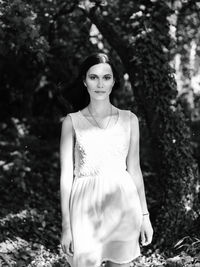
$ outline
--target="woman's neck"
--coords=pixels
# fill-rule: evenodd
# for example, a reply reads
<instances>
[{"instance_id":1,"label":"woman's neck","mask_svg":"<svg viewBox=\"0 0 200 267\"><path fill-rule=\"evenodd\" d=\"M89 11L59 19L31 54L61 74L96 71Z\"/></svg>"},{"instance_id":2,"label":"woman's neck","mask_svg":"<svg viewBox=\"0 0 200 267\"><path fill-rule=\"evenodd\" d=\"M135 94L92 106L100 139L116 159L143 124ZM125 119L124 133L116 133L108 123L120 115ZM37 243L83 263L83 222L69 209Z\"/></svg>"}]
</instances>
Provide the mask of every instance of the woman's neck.
<instances>
[{"instance_id":1,"label":"woman's neck","mask_svg":"<svg viewBox=\"0 0 200 267\"><path fill-rule=\"evenodd\" d=\"M88 107L92 113L93 115L101 117L108 114L109 113L111 109L111 105L110 101L91 101L88 106Z\"/></svg>"}]
</instances>

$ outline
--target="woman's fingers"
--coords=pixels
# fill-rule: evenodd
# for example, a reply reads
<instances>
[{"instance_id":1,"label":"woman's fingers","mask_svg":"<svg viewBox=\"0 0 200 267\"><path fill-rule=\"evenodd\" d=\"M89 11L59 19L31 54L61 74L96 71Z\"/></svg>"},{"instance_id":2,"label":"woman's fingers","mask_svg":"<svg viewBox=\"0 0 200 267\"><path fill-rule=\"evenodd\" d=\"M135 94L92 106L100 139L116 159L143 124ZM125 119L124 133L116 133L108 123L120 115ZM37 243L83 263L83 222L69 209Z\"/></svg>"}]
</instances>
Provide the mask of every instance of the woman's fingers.
<instances>
[{"instance_id":1,"label":"woman's fingers","mask_svg":"<svg viewBox=\"0 0 200 267\"><path fill-rule=\"evenodd\" d=\"M62 245L61 243L61 247L64 253L66 253L66 249L65 245Z\"/></svg>"},{"instance_id":2,"label":"woman's fingers","mask_svg":"<svg viewBox=\"0 0 200 267\"><path fill-rule=\"evenodd\" d=\"M152 241L152 237L153 235L151 231L147 231L146 233L145 231L145 241L143 245L145 246L149 245Z\"/></svg>"},{"instance_id":3,"label":"woman's fingers","mask_svg":"<svg viewBox=\"0 0 200 267\"><path fill-rule=\"evenodd\" d=\"M73 254L70 250L69 248L66 253L67 255L72 256L73 256Z\"/></svg>"},{"instance_id":4,"label":"woman's fingers","mask_svg":"<svg viewBox=\"0 0 200 267\"><path fill-rule=\"evenodd\" d=\"M153 233L152 230L149 234L148 232L147 239L147 241L149 245L152 241Z\"/></svg>"},{"instance_id":5,"label":"woman's fingers","mask_svg":"<svg viewBox=\"0 0 200 267\"><path fill-rule=\"evenodd\" d=\"M141 231L141 244L144 245L145 243L145 236L144 231Z\"/></svg>"},{"instance_id":6,"label":"woman's fingers","mask_svg":"<svg viewBox=\"0 0 200 267\"><path fill-rule=\"evenodd\" d=\"M69 248L72 253L74 253L74 249L73 244L71 241L70 244Z\"/></svg>"},{"instance_id":7,"label":"woman's fingers","mask_svg":"<svg viewBox=\"0 0 200 267\"><path fill-rule=\"evenodd\" d=\"M141 233L141 237L140 235L141 239L141 242L142 246L146 246L150 244L152 242L152 238L153 234L149 231L142 230Z\"/></svg>"},{"instance_id":8,"label":"woman's fingers","mask_svg":"<svg viewBox=\"0 0 200 267\"><path fill-rule=\"evenodd\" d=\"M61 247L64 253L70 256L73 256L73 252L74 253L72 244L71 241L69 245L67 245L61 244Z\"/></svg>"},{"instance_id":9,"label":"woman's fingers","mask_svg":"<svg viewBox=\"0 0 200 267\"><path fill-rule=\"evenodd\" d=\"M73 256L73 252L74 252L72 248L72 242L70 242L69 247L68 245L67 253L69 256Z\"/></svg>"}]
</instances>

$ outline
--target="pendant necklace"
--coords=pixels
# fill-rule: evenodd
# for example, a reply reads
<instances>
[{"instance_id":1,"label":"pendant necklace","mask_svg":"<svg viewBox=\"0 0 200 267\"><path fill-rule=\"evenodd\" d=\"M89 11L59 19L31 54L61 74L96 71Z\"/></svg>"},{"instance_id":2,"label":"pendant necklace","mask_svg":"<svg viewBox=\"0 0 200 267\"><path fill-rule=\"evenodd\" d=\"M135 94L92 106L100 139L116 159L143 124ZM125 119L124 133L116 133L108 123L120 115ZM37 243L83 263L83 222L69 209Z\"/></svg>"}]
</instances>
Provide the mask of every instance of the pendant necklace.
<instances>
[{"instance_id":1,"label":"pendant necklace","mask_svg":"<svg viewBox=\"0 0 200 267\"><path fill-rule=\"evenodd\" d=\"M99 128L103 129L107 129L108 126L110 122L112 114L112 105L110 105L111 109L110 113L110 117L107 124L105 128L101 127L91 112L89 108L90 107L87 107L90 114L95 122Z\"/></svg>"}]
</instances>

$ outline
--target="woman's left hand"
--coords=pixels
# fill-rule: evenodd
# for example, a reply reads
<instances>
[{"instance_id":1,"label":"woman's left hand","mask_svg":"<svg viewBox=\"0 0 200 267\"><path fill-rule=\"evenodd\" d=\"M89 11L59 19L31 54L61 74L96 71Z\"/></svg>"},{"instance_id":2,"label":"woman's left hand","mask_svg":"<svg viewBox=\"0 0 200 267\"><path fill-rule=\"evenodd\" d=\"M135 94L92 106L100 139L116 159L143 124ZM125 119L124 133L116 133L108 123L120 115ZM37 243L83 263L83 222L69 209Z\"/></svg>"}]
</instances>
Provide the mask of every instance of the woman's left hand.
<instances>
[{"instance_id":1,"label":"woman's left hand","mask_svg":"<svg viewBox=\"0 0 200 267\"><path fill-rule=\"evenodd\" d=\"M141 229L140 234L141 242L142 246L146 246L150 244L152 241L153 234L153 230L149 216L150 215L146 215L144 216L143 216Z\"/></svg>"}]
</instances>

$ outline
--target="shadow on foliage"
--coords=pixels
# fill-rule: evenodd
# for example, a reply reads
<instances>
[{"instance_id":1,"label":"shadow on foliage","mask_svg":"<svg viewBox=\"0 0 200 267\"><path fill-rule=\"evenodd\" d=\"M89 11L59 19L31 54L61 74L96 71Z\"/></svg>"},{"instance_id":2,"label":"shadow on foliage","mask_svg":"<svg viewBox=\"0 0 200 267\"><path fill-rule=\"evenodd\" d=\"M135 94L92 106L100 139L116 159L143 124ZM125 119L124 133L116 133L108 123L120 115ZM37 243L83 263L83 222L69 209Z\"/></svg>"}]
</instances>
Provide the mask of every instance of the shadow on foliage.
<instances>
[{"instance_id":1,"label":"shadow on foliage","mask_svg":"<svg viewBox=\"0 0 200 267\"><path fill-rule=\"evenodd\" d=\"M60 235L60 212L59 189L59 172L58 135L54 135L55 139L48 138L48 130L45 134L40 134L40 138L35 137L30 131L31 127L24 122L20 122L18 119L13 119L10 124L2 126L4 130L1 136L0 148L2 152L0 164L0 193L1 197L0 216L1 233L0 238L0 242L5 242L8 238L12 239L18 237L33 243L40 243L49 249L56 250L59 243ZM44 129L44 124L40 127ZM59 124L56 128L59 129Z\"/></svg>"}]
</instances>

